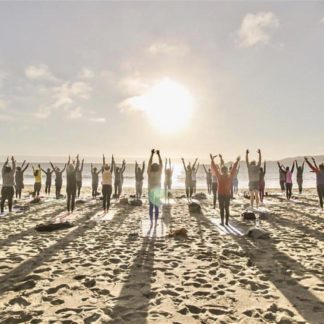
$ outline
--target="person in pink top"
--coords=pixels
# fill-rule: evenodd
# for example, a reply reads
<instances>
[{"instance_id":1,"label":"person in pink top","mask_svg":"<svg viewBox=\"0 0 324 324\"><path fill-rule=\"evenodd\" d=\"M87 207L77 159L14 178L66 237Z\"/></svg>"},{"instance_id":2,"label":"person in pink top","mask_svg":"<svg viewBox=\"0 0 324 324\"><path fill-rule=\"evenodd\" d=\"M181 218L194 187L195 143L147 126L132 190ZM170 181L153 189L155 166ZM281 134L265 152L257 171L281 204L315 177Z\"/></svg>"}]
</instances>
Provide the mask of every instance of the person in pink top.
<instances>
[{"instance_id":1,"label":"person in pink top","mask_svg":"<svg viewBox=\"0 0 324 324\"><path fill-rule=\"evenodd\" d=\"M287 168L285 169L284 170L278 161L278 165L281 171L285 176L285 180L286 194L286 196L289 201L292 195L292 185L293 187L292 175L294 171L295 164L294 161L291 169L291 171L289 167L285 167Z\"/></svg>"}]
</instances>

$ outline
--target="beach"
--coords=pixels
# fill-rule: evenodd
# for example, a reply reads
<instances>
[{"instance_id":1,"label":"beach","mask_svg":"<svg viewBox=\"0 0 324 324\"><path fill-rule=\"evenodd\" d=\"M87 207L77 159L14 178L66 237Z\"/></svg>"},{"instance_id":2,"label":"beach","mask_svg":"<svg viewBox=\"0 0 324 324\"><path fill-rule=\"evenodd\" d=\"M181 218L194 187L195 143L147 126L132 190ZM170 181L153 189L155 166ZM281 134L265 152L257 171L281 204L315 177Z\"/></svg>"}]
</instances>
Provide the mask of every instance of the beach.
<instances>
[{"instance_id":1,"label":"beach","mask_svg":"<svg viewBox=\"0 0 324 324\"><path fill-rule=\"evenodd\" d=\"M157 223L150 228L148 218L147 196L143 198L143 206L131 206L122 198L119 203L113 200L109 213L103 217L101 210L101 201L90 199L90 188L84 188L74 214L68 216L62 212L67 208L65 199L44 198L39 204L31 204L27 198L16 203L16 212L0 217L0 323L235 323L323 323L324 295L323 267L324 233L323 213L319 209L315 190L309 189L289 202L276 190L271 190L265 200L260 227L271 235L268 239L254 239L243 234L255 223L243 221L240 215L250 202L241 194L232 201L230 226L223 228L219 225L219 211L212 209L211 197L201 201L201 213L190 212L183 190L174 190L170 204L161 206L162 213ZM64 230L42 233L35 230L36 225L47 221L59 222L69 220L76 226ZM186 228L188 237L169 236L170 232L182 228ZM133 191L127 188L123 194L128 197Z\"/></svg>"}]
</instances>

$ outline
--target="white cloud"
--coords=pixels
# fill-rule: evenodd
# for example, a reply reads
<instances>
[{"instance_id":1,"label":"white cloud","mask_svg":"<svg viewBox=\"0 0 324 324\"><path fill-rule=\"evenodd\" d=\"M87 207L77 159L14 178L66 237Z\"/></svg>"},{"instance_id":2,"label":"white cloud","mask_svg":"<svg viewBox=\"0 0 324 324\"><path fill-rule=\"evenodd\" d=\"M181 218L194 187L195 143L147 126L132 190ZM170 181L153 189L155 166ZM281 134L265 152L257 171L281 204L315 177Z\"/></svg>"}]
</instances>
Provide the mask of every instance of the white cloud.
<instances>
[{"instance_id":1,"label":"white cloud","mask_svg":"<svg viewBox=\"0 0 324 324\"><path fill-rule=\"evenodd\" d=\"M36 117L38 119L47 119L51 113L51 109L48 107L41 107L37 112L33 113L34 117Z\"/></svg>"},{"instance_id":2,"label":"white cloud","mask_svg":"<svg viewBox=\"0 0 324 324\"><path fill-rule=\"evenodd\" d=\"M324 23L324 16L320 19L320 23Z\"/></svg>"},{"instance_id":3,"label":"white cloud","mask_svg":"<svg viewBox=\"0 0 324 324\"><path fill-rule=\"evenodd\" d=\"M69 119L78 119L82 117L83 115L81 109L81 107L76 107L72 109L68 112L67 117Z\"/></svg>"},{"instance_id":4,"label":"white cloud","mask_svg":"<svg viewBox=\"0 0 324 324\"><path fill-rule=\"evenodd\" d=\"M90 121L98 123L105 123L106 121L107 120L103 117L92 117L94 118L89 118Z\"/></svg>"},{"instance_id":5,"label":"white cloud","mask_svg":"<svg viewBox=\"0 0 324 324\"><path fill-rule=\"evenodd\" d=\"M261 12L253 14L250 13L246 14L237 33L238 37L237 43L241 47L252 47L258 44L268 44L271 39L271 35L273 30L278 29L280 25L279 21L275 14L271 12Z\"/></svg>"},{"instance_id":6,"label":"white cloud","mask_svg":"<svg viewBox=\"0 0 324 324\"><path fill-rule=\"evenodd\" d=\"M79 75L79 78L84 79L91 79L95 77L95 75L94 71L88 68L84 67L83 67Z\"/></svg>"},{"instance_id":7,"label":"white cloud","mask_svg":"<svg viewBox=\"0 0 324 324\"><path fill-rule=\"evenodd\" d=\"M153 55L169 55L173 56L182 57L188 54L189 50L189 48L186 44L180 43L175 43L175 44L164 42L155 42L148 47L148 52Z\"/></svg>"},{"instance_id":8,"label":"white cloud","mask_svg":"<svg viewBox=\"0 0 324 324\"><path fill-rule=\"evenodd\" d=\"M40 65L31 65L26 68L25 73L26 77L31 80L34 81L38 80L57 81L57 78L52 74L47 65L43 64L38 64Z\"/></svg>"},{"instance_id":9,"label":"white cloud","mask_svg":"<svg viewBox=\"0 0 324 324\"><path fill-rule=\"evenodd\" d=\"M130 95L134 95L140 93L141 93L147 89L149 85L147 81L142 78L137 74L134 76L129 76L124 78L119 81L119 86L123 92L128 94Z\"/></svg>"}]
</instances>

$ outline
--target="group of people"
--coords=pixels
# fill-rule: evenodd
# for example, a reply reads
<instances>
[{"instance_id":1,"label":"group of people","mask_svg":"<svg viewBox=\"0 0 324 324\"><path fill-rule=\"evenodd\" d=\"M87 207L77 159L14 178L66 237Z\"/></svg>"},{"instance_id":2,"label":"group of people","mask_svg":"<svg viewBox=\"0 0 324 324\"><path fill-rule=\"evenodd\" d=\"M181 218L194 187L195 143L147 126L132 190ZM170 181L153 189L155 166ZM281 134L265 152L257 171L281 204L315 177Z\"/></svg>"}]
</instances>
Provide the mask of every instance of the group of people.
<instances>
[{"instance_id":1,"label":"group of people","mask_svg":"<svg viewBox=\"0 0 324 324\"><path fill-rule=\"evenodd\" d=\"M215 209L217 200L218 200L222 225L228 225L230 201L238 190L239 156L234 164L227 166L221 154L217 155L210 154L211 163L209 168L203 165L206 174L207 188L208 193L213 195L213 204ZM75 199L80 196L82 185L82 175L84 163L77 155L72 162L70 156L62 171L50 161L51 168L43 169L40 164L33 166L34 184L33 197L39 197L42 185L42 172L46 176L45 187L45 193L50 194L52 183L52 175L55 174L55 197L60 198L63 181L63 172L66 171L66 185L67 207L68 212L73 212L75 207ZM149 216L151 220L158 218L162 195L168 201L172 187L173 167L170 159L165 159L164 174L164 194L161 188L161 181L163 169L163 163L159 150L152 149L147 168L148 184ZM112 156L110 165L106 161L104 154L101 168L91 165L92 187L92 195L95 199L98 194L99 178L101 174L102 194L103 201L102 205L104 212L108 212L114 184L114 197L119 199L122 191L126 166L125 159L119 167ZM324 163L318 165L313 157L311 162L307 157L300 166L296 160L291 167L285 167L278 162L281 189L285 192L288 200L292 197L293 174L296 166L299 192L302 193L304 167L305 163L309 166L312 172L316 173L317 189L321 208L323 209L324 189ZM20 198L24 187L24 173L30 165L24 161L19 167L13 156L10 165L8 157L2 168L1 213L3 213L6 199L8 202L9 211L12 211L13 197ZM246 149L246 164L248 172L250 201L251 209L263 202L265 187L266 162L262 163L261 150L258 150L258 161L249 159L250 152ZM191 166L190 161L187 165L182 158L185 175L185 185L186 195L189 200L196 191L197 173L199 166L197 158ZM135 162L135 184L136 198L140 199L142 195L145 167L145 161L141 165ZM155 154L159 157L157 162L152 162ZM220 160L219 165L214 161L217 156Z\"/></svg>"}]
</instances>

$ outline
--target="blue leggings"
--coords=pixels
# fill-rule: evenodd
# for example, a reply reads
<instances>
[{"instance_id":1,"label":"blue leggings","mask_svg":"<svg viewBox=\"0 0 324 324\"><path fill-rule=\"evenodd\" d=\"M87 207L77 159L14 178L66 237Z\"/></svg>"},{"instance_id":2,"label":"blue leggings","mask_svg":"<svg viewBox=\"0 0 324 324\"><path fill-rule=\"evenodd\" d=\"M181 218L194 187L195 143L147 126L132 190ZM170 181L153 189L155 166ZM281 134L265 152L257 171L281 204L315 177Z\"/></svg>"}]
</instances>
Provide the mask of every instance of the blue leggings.
<instances>
[{"instance_id":1,"label":"blue leggings","mask_svg":"<svg viewBox=\"0 0 324 324\"><path fill-rule=\"evenodd\" d=\"M149 214L151 222L153 221L153 209L155 209L155 220L157 220L159 215L159 206L156 205L151 202L149 202Z\"/></svg>"}]
</instances>

